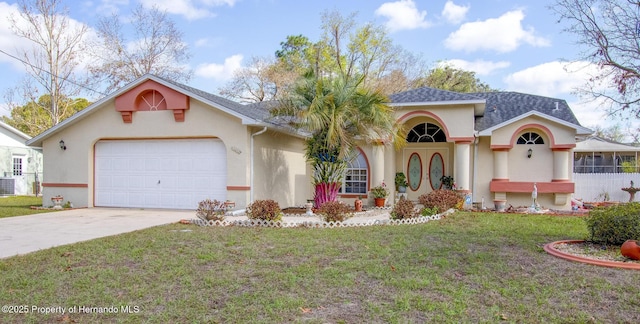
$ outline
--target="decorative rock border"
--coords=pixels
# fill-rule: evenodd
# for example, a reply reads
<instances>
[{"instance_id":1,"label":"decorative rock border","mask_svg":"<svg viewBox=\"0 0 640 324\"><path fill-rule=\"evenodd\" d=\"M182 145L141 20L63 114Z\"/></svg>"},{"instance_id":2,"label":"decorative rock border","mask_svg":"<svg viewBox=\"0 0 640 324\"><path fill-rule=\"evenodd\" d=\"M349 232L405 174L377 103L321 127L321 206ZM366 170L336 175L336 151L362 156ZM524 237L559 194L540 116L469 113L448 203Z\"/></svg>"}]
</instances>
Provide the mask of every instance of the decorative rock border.
<instances>
[{"instance_id":1,"label":"decorative rock border","mask_svg":"<svg viewBox=\"0 0 640 324\"><path fill-rule=\"evenodd\" d=\"M590 264L600 266L606 267L627 269L640 270L640 264L634 263L629 263L613 261L601 260L582 257L563 252L553 247L557 244L570 244L581 243L585 240L561 240L544 245L544 249L547 253L556 257L572 261Z\"/></svg>"},{"instance_id":2,"label":"decorative rock border","mask_svg":"<svg viewBox=\"0 0 640 324\"><path fill-rule=\"evenodd\" d=\"M358 227L363 226L386 225L397 225L420 224L435 220L438 220L456 211L453 208L442 213L430 216L424 216L406 219L396 220L388 219L382 220L378 219L359 222L350 221L340 222L308 221L302 221L294 222L255 220L211 221L205 221L201 219L186 220L190 223L201 226L229 226L254 227L294 228L295 227L318 228ZM187 223L182 221L179 223Z\"/></svg>"}]
</instances>

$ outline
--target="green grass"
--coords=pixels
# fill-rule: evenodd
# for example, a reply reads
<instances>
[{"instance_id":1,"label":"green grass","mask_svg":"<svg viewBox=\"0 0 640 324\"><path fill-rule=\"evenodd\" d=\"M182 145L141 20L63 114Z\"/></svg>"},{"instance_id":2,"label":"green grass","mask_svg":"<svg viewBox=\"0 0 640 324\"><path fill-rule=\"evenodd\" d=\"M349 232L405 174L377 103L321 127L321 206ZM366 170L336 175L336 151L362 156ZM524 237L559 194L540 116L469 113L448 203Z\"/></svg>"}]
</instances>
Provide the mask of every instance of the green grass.
<instances>
[{"instance_id":1,"label":"green grass","mask_svg":"<svg viewBox=\"0 0 640 324\"><path fill-rule=\"evenodd\" d=\"M0 197L0 218L18 216L50 212L53 210L37 210L29 208L32 206L42 206L42 197L26 196L11 196L7 197Z\"/></svg>"},{"instance_id":2,"label":"green grass","mask_svg":"<svg viewBox=\"0 0 640 324\"><path fill-rule=\"evenodd\" d=\"M381 226L338 229L207 227L173 224L0 260L0 305L55 306L138 307L138 313L47 315L34 313L22 314L0 314L0 322L12 323L74 321L82 323L98 322L265 323L355 323L366 322L405 323L409 322L476 323L508 322L545 323L640 322L640 272L599 267L566 261L546 254L541 247L547 242L565 239L582 239L588 236L583 219L574 217L459 212L445 219L421 225Z\"/></svg>"}]
</instances>

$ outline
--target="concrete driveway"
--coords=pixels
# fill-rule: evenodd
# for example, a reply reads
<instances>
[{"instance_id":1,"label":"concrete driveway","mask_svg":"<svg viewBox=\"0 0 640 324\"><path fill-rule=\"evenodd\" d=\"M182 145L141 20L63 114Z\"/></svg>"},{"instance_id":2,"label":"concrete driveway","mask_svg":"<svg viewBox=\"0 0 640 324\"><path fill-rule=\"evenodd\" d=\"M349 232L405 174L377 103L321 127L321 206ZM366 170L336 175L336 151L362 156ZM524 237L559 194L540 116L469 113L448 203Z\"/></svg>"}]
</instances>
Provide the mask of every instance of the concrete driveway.
<instances>
[{"instance_id":1,"label":"concrete driveway","mask_svg":"<svg viewBox=\"0 0 640 324\"><path fill-rule=\"evenodd\" d=\"M157 210L113 208L86 208L23 216L4 218L0 219L0 258L8 257L72 243L134 231L155 226L177 222L181 219L195 219L195 210Z\"/></svg>"}]
</instances>

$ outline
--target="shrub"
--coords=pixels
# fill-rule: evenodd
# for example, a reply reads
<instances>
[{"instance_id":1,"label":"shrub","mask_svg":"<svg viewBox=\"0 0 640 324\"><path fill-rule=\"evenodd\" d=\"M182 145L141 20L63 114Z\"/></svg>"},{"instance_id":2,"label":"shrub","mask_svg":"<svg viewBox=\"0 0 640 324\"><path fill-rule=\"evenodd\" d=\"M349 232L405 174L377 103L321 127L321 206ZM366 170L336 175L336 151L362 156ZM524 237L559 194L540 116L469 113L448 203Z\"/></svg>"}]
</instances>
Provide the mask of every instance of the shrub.
<instances>
[{"instance_id":1,"label":"shrub","mask_svg":"<svg viewBox=\"0 0 640 324\"><path fill-rule=\"evenodd\" d=\"M211 220L216 221L224 221L224 215L226 211L226 207L224 203L217 200L206 199L199 202L196 211L196 216L203 220L207 221Z\"/></svg>"},{"instance_id":2,"label":"shrub","mask_svg":"<svg viewBox=\"0 0 640 324\"><path fill-rule=\"evenodd\" d=\"M445 211L451 208L459 208L459 206L462 206L463 198L457 193L451 190L441 189L440 190L436 190L429 193L421 195L418 199L420 204L421 204L426 208L431 208L436 207L440 211Z\"/></svg>"},{"instance_id":3,"label":"shrub","mask_svg":"<svg viewBox=\"0 0 640 324\"><path fill-rule=\"evenodd\" d=\"M397 220L402 219L406 219L416 217L418 213L415 211L415 207L412 201L407 199L400 199L395 205L391 213L391 218Z\"/></svg>"},{"instance_id":4,"label":"shrub","mask_svg":"<svg viewBox=\"0 0 640 324\"><path fill-rule=\"evenodd\" d=\"M272 200L257 200L250 204L247 208L247 215L249 219L256 219L270 221L280 221L282 218L282 213L281 209L279 205L276 201Z\"/></svg>"},{"instance_id":5,"label":"shrub","mask_svg":"<svg viewBox=\"0 0 640 324\"><path fill-rule=\"evenodd\" d=\"M620 245L627 240L640 240L640 203L635 202L609 207L602 207L592 210L589 215L585 220L591 236L590 240L595 243L614 245Z\"/></svg>"},{"instance_id":6,"label":"shrub","mask_svg":"<svg viewBox=\"0 0 640 324\"><path fill-rule=\"evenodd\" d=\"M341 222L352 216L351 215L351 211L349 207L342 203L337 201L333 201L331 202L327 202L322 205L318 211L319 214L323 217L324 221L329 222Z\"/></svg>"},{"instance_id":7,"label":"shrub","mask_svg":"<svg viewBox=\"0 0 640 324\"><path fill-rule=\"evenodd\" d=\"M425 207L419 213L423 216L430 216L438 214L438 211L439 213L438 207L433 207L429 208Z\"/></svg>"}]
</instances>

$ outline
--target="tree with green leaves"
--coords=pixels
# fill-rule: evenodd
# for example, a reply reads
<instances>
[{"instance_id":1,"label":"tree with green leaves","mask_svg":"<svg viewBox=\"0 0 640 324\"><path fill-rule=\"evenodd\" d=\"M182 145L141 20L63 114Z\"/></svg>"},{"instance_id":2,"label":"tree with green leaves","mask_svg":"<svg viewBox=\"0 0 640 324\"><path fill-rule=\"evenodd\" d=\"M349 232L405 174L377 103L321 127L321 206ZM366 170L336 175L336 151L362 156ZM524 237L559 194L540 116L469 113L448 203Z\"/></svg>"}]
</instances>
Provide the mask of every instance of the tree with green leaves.
<instances>
[{"instance_id":1,"label":"tree with green leaves","mask_svg":"<svg viewBox=\"0 0 640 324\"><path fill-rule=\"evenodd\" d=\"M349 160L358 141L393 143L400 146L405 142L401 127L396 123L392 108L387 105L389 99L379 91L370 90L362 86L362 79L339 77L323 77L309 71L299 82L290 96L280 101L280 105L272 111L273 115L294 117L298 127L308 131L311 135L307 141L305 154L314 171L313 182L315 189L315 204L317 208L329 201L335 201Z\"/></svg>"},{"instance_id":2,"label":"tree with green leaves","mask_svg":"<svg viewBox=\"0 0 640 324\"><path fill-rule=\"evenodd\" d=\"M51 96L47 95L43 95L36 101L31 101L21 106L14 107L11 111L11 116L2 116L2 121L30 136L35 136L53 126L53 121L50 115L50 111L44 107L51 107ZM87 107L91 104L87 99L82 98L74 99L63 97L58 99L57 107L68 107L59 118L60 122L65 119Z\"/></svg>"},{"instance_id":3,"label":"tree with green leaves","mask_svg":"<svg viewBox=\"0 0 640 324\"><path fill-rule=\"evenodd\" d=\"M426 71L425 65L420 58L394 44L388 36L384 27L370 23L357 28L354 14L344 17L337 11L327 11L322 14L322 27L323 33L320 40L313 42L303 35L289 35L285 41L280 43L281 48L275 52L275 61L265 65L268 60L254 61L235 75L233 79L219 91L222 96L247 102L252 100L255 102L282 98L287 96L297 78L302 77L306 71L313 70L319 75L325 76L332 75L348 79L356 79L358 83L371 89L375 89L386 95L414 88Z\"/></svg>"},{"instance_id":4,"label":"tree with green leaves","mask_svg":"<svg viewBox=\"0 0 640 324\"><path fill-rule=\"evenodd\" d=\"M493 89L488 85L482 82L476 77L475 72L458 69L446 65L444 66L440 66L430 70L426 77L421 81L421 85L444 90L465 93L498 91Z\"/></svg>"}]
</instances>

